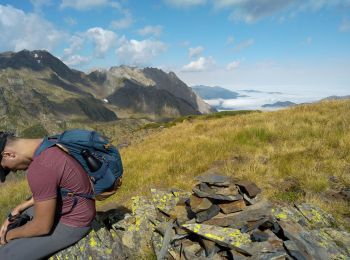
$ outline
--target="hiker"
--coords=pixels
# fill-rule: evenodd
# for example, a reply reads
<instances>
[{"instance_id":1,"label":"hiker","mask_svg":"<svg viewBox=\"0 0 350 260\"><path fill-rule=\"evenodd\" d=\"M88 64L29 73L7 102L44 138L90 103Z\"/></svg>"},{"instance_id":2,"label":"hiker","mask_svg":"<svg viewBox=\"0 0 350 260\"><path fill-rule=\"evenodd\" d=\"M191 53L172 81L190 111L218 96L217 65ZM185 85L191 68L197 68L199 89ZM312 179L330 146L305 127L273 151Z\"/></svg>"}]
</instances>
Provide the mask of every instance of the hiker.
<instances>
[{"instance_id":1,"label":"hiker","mask_svg":"<svg viewBox=\"0 0 350 260\"><path fill-rule=\"evenodd\" d=\"M91 223L95 216L95 196L77 196L73 194L93 194L95 189L84 166L63 149L59 144L47 146L42 149L44 143L50 142L50 139L23 139L6 132L0 132L0 181L4 182L10 171L27 170L27 180L32 194L32 198L15 207L9 214L8 219L2 224L0 232L1 239L0 254L0 259L38 259L47 258L57 252L79 241L89 232ZM20 219L30 220L25 224L15 228L9 229L13 220ZM72 131L73 135L83 136L89 132L82 130ZM64 196L62 190L67 191ZM118 180L118 188L120 184Z\"/></svg>"}]
</instances>

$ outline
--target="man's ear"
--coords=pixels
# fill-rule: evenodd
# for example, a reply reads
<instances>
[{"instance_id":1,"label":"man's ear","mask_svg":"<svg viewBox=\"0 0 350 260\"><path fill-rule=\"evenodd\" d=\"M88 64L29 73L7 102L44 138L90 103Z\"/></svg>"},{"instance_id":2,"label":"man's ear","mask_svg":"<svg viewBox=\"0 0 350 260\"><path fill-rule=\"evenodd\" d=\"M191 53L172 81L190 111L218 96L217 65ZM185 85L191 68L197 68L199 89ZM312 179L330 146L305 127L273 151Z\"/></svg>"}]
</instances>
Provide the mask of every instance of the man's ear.
<instances>
[{"instance_id":1,"label":"man's ear","mask_svg":"<svg viewBox=\"0 0 350 260\"><path fill-rule=\"evenodd\" d=\"M7 151L3 151L3 158L11 158L9 159L14 158L16 157L16 153L12 151L8 150Z\"/></svg>"}]
</instances>

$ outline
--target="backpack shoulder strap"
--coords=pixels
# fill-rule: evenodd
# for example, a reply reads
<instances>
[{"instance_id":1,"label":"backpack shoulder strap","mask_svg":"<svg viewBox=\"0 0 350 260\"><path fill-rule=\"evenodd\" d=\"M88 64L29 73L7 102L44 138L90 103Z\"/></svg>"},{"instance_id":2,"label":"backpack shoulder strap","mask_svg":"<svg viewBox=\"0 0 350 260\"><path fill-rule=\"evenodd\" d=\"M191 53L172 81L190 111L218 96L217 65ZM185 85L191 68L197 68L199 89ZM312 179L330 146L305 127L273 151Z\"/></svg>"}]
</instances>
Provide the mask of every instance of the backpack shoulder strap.
<instances>
[{"instance_id":1,"label":"backpack shoulder strap","mask_svg":"<svg viewBox=\"0 0 350 260\"><path fill-rule=\"evenodd\" d=\"M45 137L42 142L39 146L35 152L34 157L35 157L39 156L42 152L51 147L55 145L56 145L57 141L57 139L52 139L48 137Z\"/></svg>"}]
</instances>

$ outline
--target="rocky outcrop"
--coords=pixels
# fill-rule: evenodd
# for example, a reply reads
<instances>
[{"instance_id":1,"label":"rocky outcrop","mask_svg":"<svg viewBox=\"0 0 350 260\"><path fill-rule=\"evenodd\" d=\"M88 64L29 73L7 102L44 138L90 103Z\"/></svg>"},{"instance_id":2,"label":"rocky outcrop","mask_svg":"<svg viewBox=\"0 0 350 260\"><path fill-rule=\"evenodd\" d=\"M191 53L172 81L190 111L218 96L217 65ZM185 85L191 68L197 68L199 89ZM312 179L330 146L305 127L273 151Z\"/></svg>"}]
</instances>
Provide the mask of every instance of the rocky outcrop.
<instances>
[{"instance_id":1,"label":"rocky outcrop","mask_svg":"<svg viewBox=\"0 0 350 260\"><path fill-rule=\"evenodd\" d=\"M77 83L81 83L85 85L89 85L89 82L84 79L84 73L71 69L67 66L59 59L54 56L48 52L44 50L37 50L33 51L23 50L18 52L10 52L0 53L0 69L6 69L11 68L16 70L25 69L29 69L35 71L42 71L48 69L52 70L56 74L60 77L70 82Z\"/></svg>"},{"instance_id":2,"label":"rocky outcrop","mask_svg":"<svg viewBox=\"0 0 350 260\"><path fill-rule=\"evenodd\" d=\"M210 172L197 177L198 184L194 187L192 193L175 189L161 190L151 189L151 198L143 197L133 197L132 211L122 216L117 211L97 220L94 230L85 238L75 245L55 255L50 259L134 259L141 256L151 258L150 252L154 251L157 259L348 259L350 255L350 233L335 227L334 218L311 204L298 204L293 206L281 206L275 205L262 198L259 188L253 183L246 181L236 181L224 176L219 175L214 172Z\"/></svg>"},{"instance_id":3,"label":"rocky outcrop","mask_svg":"<svg viewBox=\"0 0 350 260\"><path fill-rule=\"evenodd\" d=\"M162 117L167 117L171 118L183 115L191 115L200 114L198 110L185 100L177 98L166 90L160 90L153 87L145 87L141 86L135 82L128 79L124 81L123 87L118 89L111 95L107 97L107 98L111 104L115 105L119 108L128 109L135 113L139 113L152 114Z\"/></svg>"},{"instance_id":4,"label":"rocky outcrop","mask_svg":"<svg viewBox=\"0 0 350 260\"><path fill-rule=\"evenodd\" d=\"M144 75L153 80L155 83L156 88L165 90L169 92L175 96L182 99L186 101L190 104L198 111L203 114L207 114L216 111L213 109L206 103L189 87L182 81L178 78L174 72L165 73L165 72L159 69L155 68L144 68L143 71Z\"/></svg>"}]
</instances>

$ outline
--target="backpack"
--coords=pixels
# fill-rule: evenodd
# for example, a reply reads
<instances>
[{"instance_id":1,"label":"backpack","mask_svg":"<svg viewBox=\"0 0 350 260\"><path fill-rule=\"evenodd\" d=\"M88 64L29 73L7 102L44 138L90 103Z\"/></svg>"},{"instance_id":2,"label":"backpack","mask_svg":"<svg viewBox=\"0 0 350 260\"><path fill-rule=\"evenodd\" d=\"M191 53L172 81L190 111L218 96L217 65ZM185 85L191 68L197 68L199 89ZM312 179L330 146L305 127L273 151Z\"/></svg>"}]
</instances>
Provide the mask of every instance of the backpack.
<instances>
[{"instance_id":1,"label":"backpack","mask_svg":"<svg viewBox=\"0 0 350 260\"><path fill-rule=\"evenodd\" d=\"M123 168L120 155L117 149L111 144L107 138L94 131L75 129L65 131L61 134L52 136L45 137L43 141L36 151L34 156L37 156L50 147L57 146L67 153L80 163L89 177L92 184L93 194L77 194L67 189L61 187L60 192L62 197L69 196L74 197L73 208L77 202L77 196L92 199L103 200L114 194L121 184L121 180L123 173ZM96 158L101 166L97 171L93 172L89 169L87 162L82 155L82 150L88 150L91 155Z\"/></svg>"}]
</instances>

